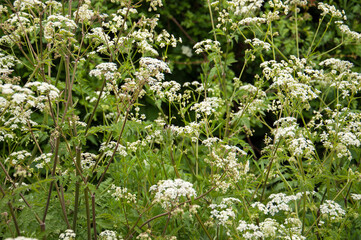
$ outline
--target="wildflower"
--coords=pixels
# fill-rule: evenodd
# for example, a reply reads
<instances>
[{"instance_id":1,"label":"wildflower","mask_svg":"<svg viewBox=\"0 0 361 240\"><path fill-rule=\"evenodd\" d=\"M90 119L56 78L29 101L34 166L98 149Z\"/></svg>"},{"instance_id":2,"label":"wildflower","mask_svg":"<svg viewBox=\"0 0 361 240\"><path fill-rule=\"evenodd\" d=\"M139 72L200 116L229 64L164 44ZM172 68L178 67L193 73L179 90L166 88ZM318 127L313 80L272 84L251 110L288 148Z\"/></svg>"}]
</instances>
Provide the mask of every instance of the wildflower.
<instances>
[{"instance_id":1,"label":"wildflower","mask_svg":"<svg viewBox=\"0 0 361 240\"><path fill-rule=\"evenodd\" d=\"M136 239L143 240L149 240L153 239L151 237L151 230L149 229L147 229L146 232L140 233L136 238Z\"/></svg>"},{"instance_id":2,"label":"wildflower","mask_svg":"<svg viewBox=\"0 0 361 240\"><path fill-rule=\"evenodd\" d=\"M105 142L101 144L99 151L104 152L105 156L110 157L112 156L114 151L118 154L124 157L128 155L128 154L125 147L123 145L119 144L117 144L117 142L112 141L107 144ZM116 147L116 151L115 149Z\"/></svg>"},{"instance_id":3,"label":"wildflower","mask_svg":"<svg viewBox=\"0 0 361 240\"><path fill-rule=\"evenodd\" d=\"M128 202L126 203L132 203L130 202L136 203L136 195L134 194L129 193L127 188L117 187L113 184L112 183L111 189L114 190L114 193L110 194L116 199L114 200L121 201L119 200L124 199Z\"/></svg>"},{"instance_id":4,"label":"wildflower","mask_svg":"<svg viewBox=\"0 0 361 240\"><path fill-rule=\"evenodd\" d=\"M177 204L178 204L181 197L189 197L196 196L196 192L193 187L193 184L188 182L181 179L176 179L174 180L163 180L159 181L157 185L154 185L150 187L150 191L156 192L155 193L155 194L153 202L157 202L161 204L163 208L168 208Z\"/></svg>"},{"instance_id":5,"label":"wildflower","mask_svg":"<svg viewBox=\"0 0 361 240\"><path fill-rule=\"evenodd\" d=\"M242 202L238 199L234 198L224 198L221 202L220 204L212 204L208 207L212 209L211 213L211 217L217 221L217 224L226 227L232 224L231 218L232 219L234 219L236 215L235 214L234 210L232 207L233 204Z\"/></svg>"},{"instance_id":6,"label":"wildflower","mask_svg":"<svg viewBox=\"0 0 361 240\"><path fill-rule=\"evenodd\" d=\"M211 115L212 113L216 113L217 111L217 110L223 101L220 98L216 97L208 97L201 102L199 103L195 103L191 108L191 110L195 110L195 112L200 113L202 113L207 116ZM199 116L200 118L200 115Z\"/></svg>"},{"instance_id":7,"label":"wildflower","mask_svg":"<svg viewBox=\"0 0 361 240\"><path fill-rule=\"evenodd\" d=\"M257 38L253 38L255 39L250 40L252 39L247 39L246 38L245 43L248 43L252 45L253 46L259 46L267 51L271 49L271 45L270 44L260 40Z\"/></svg>"},{"instance_id":8,"label":"wildflower","mask_svg":"<svg viewBox=\"0 0 361 240\"><path fill-rule=\"evenodd\" d=\"M248 17L243 19L238 23L241 25L250 25L254 24L255 25L259 25L265 23L267 19L262 17L261 18L259 17Z\"/></svg>"},{"instance_id":9,"label":"wildflower","mask_svg":"<svg viewBox=\"0 0 361 240\"><path fill-rule=\"evenodd\" d=\"M117 69L117 65L114 63L102 63L98 65L97 64L96 69L91 70L89 73L90 76L94 76L100 79L103 77L107 80L111 80L114 79L114 73Z\"/></svg>"},{"instance_id":10,"label":"wildflower","mask_svg":"<svg viewBox=\"0 0 361 240\"><path fill-rule=\"evenodd\" d=\"M72 229L68 229L66 230L65 231L65 232L60 234L59 236L59 240L75 240L76 235Z\"/></svg>"},{"instance_id":11,"label":"wildflower","mask_svg":"<svg viewBox=\"0 0 361 240\"><path fill-rule=\"evenodd\" d=\"M202 41L195 44L193 48L197 50L194 51L198 54L202 53L203 52L217 52L222 53L221 49L220 48L220 44L218 41L214 41L209 39Z\"/></svg>"},{"instance_id":12,"label":"wildflower","mask_svg":"<svg viewBox=\"0 0 361 240\"><path fill-rule=\"evenodd\" d=\"M342 11L336 9L335 6L327 4L328 3L319 2L318 5L318 9L320 9L322 11L321 16L326 16L324 15L330 14L332 17L341 18L345 20L347 20L347 18L343 9Z\"/></svg>"},{"instance_id":13,"label":"wildflower","mask_svg":"<svg viewBox=\"0 0 361 240\"><path fill-rule=\"evenodd\" d=\"M358 194L352 193L351 196L352 199L356 201L361 200L361 194Z\"/></svg>"},{"instance_id":14,"label":"wildflower","mask_svg":"<svg viewBox=\"0 0 361 240\"><path fill-rule=\"evenodd\" d=\"M93 11L89 9L89 5L88 4L84 4L80 6L79 9L74 12L73 15L76 19L78 17L80 21L86 24L89 24L91 19L93 18L94 14L94 12Z\"/></svg>"},{"instance_id":15,"label":"wildflower","mask_svg":"<svg viewBox=\"0 0 361 240\"><path fill-rule=\"evenodd\" d=\"M44 165L50 163L51 160L53 155L52 153L45 153L41 154L38 158L37 156L33 161L33 162L38 163L34 166L38 169L40 169L44 168Z\"/></svg>"},{"instance_id":16,"label":"wildflower","mask_svg":"<svg viewBox=\"0 0 361 240\"><path fill-rule=\"evenodd\" d=\"M324 202L320 207L320 210L321 214L328 215L329 215L331 220L336 220L340 218L345 215L346 211L342 209L340 205L332 200L325 200L325 204Z\"/></svg>"},{"instance_id":17,"label":"wildflower","mask_svg":"<svg viewBox=\"0 0 361 240\"><path fill-rule=\"evenodd\" d=\"M104 231L103 231L99 234L99 238L97 239L102 240L123 240L123 239L120 235L119 237L116 231L106 230Z\"/></svg>"}]
</instances>

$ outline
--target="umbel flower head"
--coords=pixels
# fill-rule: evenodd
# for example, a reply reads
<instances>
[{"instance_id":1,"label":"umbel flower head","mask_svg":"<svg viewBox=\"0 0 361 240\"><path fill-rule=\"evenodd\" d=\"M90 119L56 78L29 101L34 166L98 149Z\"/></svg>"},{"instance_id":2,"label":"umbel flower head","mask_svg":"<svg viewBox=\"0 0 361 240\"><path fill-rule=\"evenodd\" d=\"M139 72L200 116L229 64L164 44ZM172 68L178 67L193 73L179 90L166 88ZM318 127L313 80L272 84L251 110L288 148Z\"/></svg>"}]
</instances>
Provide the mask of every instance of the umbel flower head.
<instances>
[{"instance_id":1,"label":"umbel flower head","mask_svg":"<svg viewBox=\"0 0 361 240\"><path fill-rule=\"evenodd\" d=\"M177 204L178 204L181 197L189 197L196 196L196 192L193 187L193 184L188 182L181 179L177 179L173 180L163 180L159 181L157 185L154 185L150 187L150 191L154 191L155 192L155 196L153 202L155 203L160 202L163 208L168 208Z\"/></svg>"}]
</instances>

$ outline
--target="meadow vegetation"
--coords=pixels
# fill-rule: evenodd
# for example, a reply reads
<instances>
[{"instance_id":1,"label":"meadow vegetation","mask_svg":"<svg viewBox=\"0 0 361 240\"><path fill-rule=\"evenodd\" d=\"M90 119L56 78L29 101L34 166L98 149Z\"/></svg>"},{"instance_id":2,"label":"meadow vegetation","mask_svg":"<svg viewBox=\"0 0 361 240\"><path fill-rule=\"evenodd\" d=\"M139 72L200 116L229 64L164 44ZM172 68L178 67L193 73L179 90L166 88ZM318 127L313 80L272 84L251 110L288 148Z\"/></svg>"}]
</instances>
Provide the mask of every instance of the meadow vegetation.
<instances>
[{"instance_id":1,"label":"meadow vegetation","mask_svg":"<svg viewBox=\"0 0 361 240\"><path fill-rule=\"evenodd\" d=\"M283 0L206 0L197 2L168 0L79 0L3 0L0 8L0 239L108 239L162 239L166 240L187 239L358 239L361 235L361 113L360 108L361 70L360 66L361 46L360 5L345 0L336 5L329 1Z\"/></svg>"}]
</instances>

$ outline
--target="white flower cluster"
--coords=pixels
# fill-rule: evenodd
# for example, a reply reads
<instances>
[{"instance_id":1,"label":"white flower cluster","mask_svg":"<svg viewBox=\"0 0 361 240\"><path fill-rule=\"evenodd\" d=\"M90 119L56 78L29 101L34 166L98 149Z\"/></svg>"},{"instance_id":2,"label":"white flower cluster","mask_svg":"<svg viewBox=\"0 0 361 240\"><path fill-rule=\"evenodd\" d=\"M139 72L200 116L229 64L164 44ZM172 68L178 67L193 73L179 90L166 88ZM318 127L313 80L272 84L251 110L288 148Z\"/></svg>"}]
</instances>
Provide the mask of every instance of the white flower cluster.
<instances>
[{"instance_id":1,"label":"white flower cluster","mask_svg":"<svg viewBox=\"0 0 361 240\"><path fill-rule=\"evenodd\" d=\"M12 130L19 129L24 132L28 130L29 126L27 125L34 126L38 124L30 119L33 112L33 108L37 108L42 112L48 104L48 100L56 100L59 95L59 90L50 84L37 82L32 82L28 83L23 87L18 85L14 85L9 83L3 84L0 81L0 92L3 94L0 98L0 116L0 121L3 125ZM32 88L38 92L38 97L33 91L29 88ZM4 136L0 136L0 140L2 141Z\"/></svg>"},{"instance_id":2,"label":"white flower cluster","mask_svg":"<svg viewBox=\"0 0 361 240\"><path fill-rule=\"evenodd\" d=\"M324 115L325 120L324 120L316 127L321 129L322 133L320 135L321 141L325 148L332 149L337 153L337 157L340 158L346 157L348 160L352 160L352 155L350 151L351 148L357 148L361 146L361 114L353 112L346 108L345 109L337 110L332 111L329 109L328 113Z\"/></svg>"},{"instance_id":3,"label":"white flower cluster","mask_svg":"<svg viewBox=\"0 0 361 240\"><path fill-rule=\"evenodd\" d=\"M90 24L90 20L94 17L95 14L93 10L89 9L90 5L86 3L82 5L73 13L74 18L79 18L80 21L85 24Z\"/></svg>"},{"instance_id":4,"label":"white flower cluster","mask_svg":"<svg viewBox=\"0 0 361 240\"><path fill-rule=\"evenodd\" d=\"M239 221L239 225L237 228L238 231L242 233L242 237L245 239L261 239L265 237L274 237L275 233L274 233L278 224L272 219L267 218L264 222L260 223L260 226L253 224L249 224L245 221L241 220ZM264 234L261 227L265 228L267 230L267 234Z\"/></svg>"},{"instance_id":5,"label":"white flower cluster","mask_svg":"<svg viewBox=\"0 0 361 240\"><path fill-rule=\"evenodd\" d=\"M45 82L30 82L26 84L25 83L24 87L38 91L40 94L49 96L50 101L51 100L54 100L58 98L59 97L59 93L60 91L54 86ZM43 96L41 98L42 101L47 101L47 97Z\"/></svg>"},{"instance_id":6,"label":"white flower cluster","mask_svg":"<svg viewBox=\"0 0 361 240\"><path fill-rule=\"evenodd\" d=\"M339 28L341 32L342 33L346 35L347 39L350 38L352 40L359 42L361 41L361 33L359 33L355 31L350 30L349 26L348 26L341 21L338 21L337 23Z\"/></svg>"},{"instance_id":7,"label":"white flower cluster","mask_svg":"<svg viewBox=\"0 0 361 240\"><path fill-rule=\"evenodd\" d=\"M25 159L31 156L31 154L25 150L21 150L21 151L14 152L9 155L9 157L5 159L5 163L10 163L10 164L15 166L16 165L24 162Z\"/></svg>"},{"instance_id":8,"label":"white flower cluster","mask_svg":"<svg viewBox=\"0 0 361 240\"><path fill-rule=\"evenodd\" d=\"M49 15L44 26L44 35L45 39L49 42L51 42L57 45L62 43L67 45L70 41L75 42L73 30L75 30L77 27L76 23L72 20L67 17L63 16L59 14Z\"/></svg>"},{"instance_id":9,"label":"white flower cluster","mask_svg":"<svg viewBox=\"0 0 361 240\"><path fill-rule=\"evenodd\" d=\"M238 107L239 111L233 114L234 121L240 118L245 116L245 114L250 115L252 116L269 108L267 103L266 102L266 93L261 89L252 85L253 84L248 84L244 85L239 88L240 92L239 94L243 97L239 100L239 105Z\"/></svg>"},{"instance_id":10,"label":"white flower cluster","mask_svg":"<svg viewBox=\"0 0 361 240\"><path fill-rule=\"evenodd\" d=\"M72 229L68 229L66 230L65 231L65 232L60 234L59 236L59 240L75 240L76 235Z\"/></svg>"},{"instance_id":11,"label":"white flower cluster","mask_svg":"<svg viewBox=\"0 0 361 240\"><path fill-rule=\"evenodd\" d=\"M136 238L136 239L143 240L152 240L151 235L151 230L149 229L147 229L146 232L140 233Z\"/></svg>"},{"instance_id":12,"label":"white flower cluster","mask_svg":"<svg viewBox=\"0 0 361 240\"><path fill-rule=\"evenodd\" d=\"M197 118L200 118L202 113L203 114L206 116L209 116L214 113L217 113L218 108L220 107L223 101L223 100L217 97L207 97L202 101L198 103L195 103L191 108L191 110L195 110L195 111L197 114Z\"/></svg>"},{"instance_id":13,"label":"white flower cluster","mask_svg":"<svg viewBox=\"0 0 361 240\"><path fill-rule=\"evenodd\" d=\"M264 0L231 0L226 2L230 5L229 11L230 9L234 14L235 15L247 15L254 12L259 11L263 4Z\"/></svg>"},{"instance_id":14,"label":"white flower cluster","mask_svg":"<svg viewBox=\"0 0 361 240\"><path fill-rule=\"evenodd\" d=\"M159 181L157 185L154 185L150 187L150 191L155 192L155 194L153 202L156 203L160 203L164 209L167 209L177 205L182 197L194 197L197 195L196 192L193 187L193 184L188 182L181 179L176 179L174 180L163 180Z\"/></svg>"},{"instance_id":15,"label":"white flower cluster","mask_svg":"<svg viewBox=\"0 0 361 240\"><path fill-rule=\"evenodd\" d=\"M15 8L21 10L19 11L24 11L30 9L35 9L40 10L45 8L47 6L39 0L15 0L13 4Z\"/></svg>"},{"instance_id":16,"label":"white flower cluster","mask_svg":"<svg viewBox=\"0 0 361 240\"><path fill-rule=\"evenodd\" d=\"M299 157L306 156L304 157L309 158L314 154L315 150L315 149L312 142L304 137L300 137L291 140L290 143L289 147L290 151L294 156Z\"/></svg>"},{"instance_id":17,"label":"white flower cluster","mask_svg":"<svg viewBox=\"0 0 361 240\"><path fill-rule=\"evenodd\" d=\"M265 51L269 51L271 49L271 45L270 44L260 40L261 39L255 38L254 39L250 40L252 39L247 39L246 38L245 43L251 44L253 46L260 46L261 48L267 50Z\"/></svg>"},{"instance_id":18,"label":"white flower cluster","mask_svg":"<svg viewBox=\"0 0 361 240\"><path fill-rule=\"evenodd\" d=\"M336 9L336 7L332 5L326 4L328 3L319 2L318 5L318 9L320 9L322 11L321 16L325 16L325 15L329 14L334 18L340 18L346 20L347 20L347 18L344 10L341 11Z\"/></svg>"},{"instance_id":19,"label":"white flower cluster","mask_svg":"<svg viewBox=\"0 0 361 240\"><path fill-rule=\"evenodd\" d=\"M251 224L247 223L246 221L240 220L237 230L241 232L244 239L265 239L263 238L279 239L300 240L307 239L301 235L302 226L302 222L297 218L287 218L283 224L278 223L275 219L267 218L264 221L259 223L259 225Z\"/></svg>"},{"instance_id":20,"label":"white flower cluster","mask_svg":"<svg viewBox=\"0 0 361 240\"><path fill-rule=\"evenodd\" d=\"M14 67L16 63L20 63L14 56L10 55L6 55L2 53L0 53L0 79L1 79L5 76L7 76L13 72L12 68Z\"/></svg>"},{"instance_id":21,"label":"white flower cluster","mask_svg":"<svg viewBox=\"0 0 361 240\"><path fill-rule=\"evenodd\" d=\"M302 71L306 66L306 59L299 59L291 55L289 62L283 61L283 60L279 63L273 60L264 62L260 65L263 69L263 73L266 78L274 80L270 87L280 91L279 94L286 97L303 103L304 108L309 108L309 101L310 101L318 97L319 92L317 89L313 89L312 86L308 85L307 82L301 82L302 80L310 78L307 74L303 73L297 73ZM295 73L300 76L299 79L295 77Z\"/></svg>"},{"instance_id":22,"label":"white flower cluster","mask_svg":"<svg viewBox=\"0 0 361 240\"><path fill-rule=\"evenodd\" d=\"M99 150L100 152L104 152L105 156L110 157L112 156L114 151L115 151L116 154L120 154L119 155L124 157L128 155L128 154L125 147L123 145L119 144L117 145L117 142L113 141L108 142L110 143L102 142ZM117 147L116 149L116 145Z\"/></svg>"},{"instance_id":23,"label":"white flower cluster","mask_svg":"<svg viewBox=\"0 0 361 240\"><path fill-rule=\"evenodd\" d=\"M320 207L320 210L321 214L327 215L331 217L329 218L332 220L340 220L346 213L339 204L331 200L325 200L325 204L324 202Z\"/></svg>"},{"instance_id":24,"label":"white flower cluster","mask_svg":"<svg viewBox=\"0 0 361 240\"><path fill-rule=\"evenodd\" d=\"M259 26L267 21L267 19L262 17L249 17L245 18L240 21L239 20L239 25L257 25Z\"/></svg>"},{"instance_id":25,"label":"white flower cluster","mask_svg":"<svg viewBox=\"0 0 361 240\"><path fill-rule=\"evenodd\" d=\"M296 133L298 129L297 119L293 117L283 117L285 118L281 118L274 122L274 126L278 127L274 130L274 138L276 143L281 140L287 138L292 138L296 137Z\"/></svg>"},{"instance_id":26,"label":"white flower cluster","mask_svg":"<svg viewBox=\"0 0 361 240\"><path fill-rule=\"evenodd\" d=\"M148 10L149 11L153 11L151 10L156 11L157 9L157 7L162 7L163 5L162 0L146 0L146 2L150 2L150 6Z\"/></svg>"},{"instance_id":27,"label":"white flower cluster","mask_svg":"<svg viewBox=\"0 0 361 240\"><path fill-rule=\"evenodd\" d=\"M156 81L151 84L150 86L150 90L155 93L155 97L157 97L161 99L165 99L169 101L170 102L180 101L182 98L182 94L178 93L181 88L181 85L175 81L156 82Z\"/></svg>"},{"instance_id":28,"label":"white flower cluster","mask_svg":"<svg viewBox=\"0 0 361 240\"><path fill-rule=\"evenodd\" d=\"M81 167L84 171L84 169L88 169L92 168L95 164L96 162L95 160L97 156L95 154L87 152L83 153L81 153Z\"/></svg>"},{"instance_id":29,"label":"white flower cluster","mask_svg":"<svg viewBox=\"0 0 361 240\"><path fill-rule=\"evenodd\" d=\"M99 234L99 238L97 239L102 240L123 240L123 238L122 237L118 235L116 231L106 230L104 231L103 231Z\"/></svg>"},{"instance_id":30,"label":"white flower cluster","mask_svg":"<svg viewBox=\"0 0 361 240\"><path fill-rule=\"evenodd\" d=\"M321 86L314 83L325 80L321 80L324 76L323 71L315 70L313 69L314 63L305 59L300 59L291 55L288 61L281 60L279 63L273 60L264 62L260 65L263 69L263 74L267 80L274 80L270 87L276 90L280 101L286 104L299 108L310 109L310 101L317 98L321 91L317 89ZM278 112L280 108L271 109Z\"/></svg>"},{"instance_id":31,"label":"white flower cluster","mask_svg":"<svg viewBox=\"0 0 361 240\"><path fill-rule=\"evenodd\" d=\"M156 37L156 43L158 43L161 48L163 48L170 45L173 47L176 47L179 40L180 44L182 41L180 37L178 40L173 36L175 35L168 33L164 28L161 33Z\"/></svg>"},{"instance_id":32,"label":"white flower cluster","mask_svg":"<svg viewBox=\"0 0 361 240\"><path fill-rule=\"evenodd\" d=\"M267 215L269 214L273 216L277 213L281 211L291 212L293 211L291 207L289 205L291 201L295 201L299 199L303 196L303 193L298 193L295 195L291 195L287 196L287 195L283 193L278 193L280 194L271 194L268 198L271 200L265 205L259 202L256 202L251 205L252 207L257 208L262 212ZM310 193L305 193L308 194Z\"/></svg>"},{"instance_id":33,"label":"white flower cluster","mask_svg":"<svg viewBox=\"0 0 361 240\"><path fill-rule=\"evenodd\" d=\"M89 73L90 76L93 76L99 79L102 79L103 76L106 80L113 80L114 78L115 73L113 73L117 70L117 66L115 63L109 62L111 63L102 63L97 65L95 69L91 70Z\"/></svg>"},{"instance_id":34,"label":"white flower cluster","mask_svg":"<svg viewBox=\"0 0 361 240\"><path fill-rule=\"evenodd\" d=\"M8 11L7 7L3 5L0 5L0 14L7 13Z\"/></svg>"},{"instance_id":35,"label":"white flower cluster","mask_svg":"<svg viewBox=\"0 0 361 240\"><path fill-rule=\"evenodd\" d=\"M170 69L166 63L160 60L154 58L146 57L142 57L139 62L140 66L140 67L145 68L149 71L150 75L155 76L156 76L162 72L171 73Z\"/></svg>"},{"instance_id":36,"label":"white flower cluster","mask_svg":"<svg viewBox=\"0 0 361 240\"><path fill-rule=\"evenodd\" d=\"M214 174L212 179L211 179L213 183L216 187L215 191L221 191L224 193L233 185L232 183L237 180L244 176L246 176L249 170L249 161L243 161L238 159L238 155L246 156L247 154L246 152L235 146L223 145L219 149L215 148L211 151L209 159L205 159L205 162L227 174L225 176L223 180L219 174Z\"/></svg>"},{"instance_id":37,"label":"white flower cluster","mask_svg":"<svg viewBox=\"0 0 361 240\"><path fill-rule=\"evenodd\" d=\"M333 69L337 70L340 72L344 72L349 70L353 67L353 63L351 63L351 62L338 59L333 58L329 58L319 63L320 66L329 66Z\"/></svg>"},{"instance_id":38,"label":"white flower cluster","mask_svg":"<svg viewBox=\"0 0 361 240\"><path fill-rule=\"evenodd\" d=\"M113 184L112 183L111 189L115 192L110 195L116 199L114 200L120 201L121 199L125 199L127 203L136 203L136 195L134 194L129 193L127 188L118 187ZM111 192L113 191L109 191L107 192Z\"/></svg>"},{"instance_id":39,"label":"white flower cluster","mask_svg":"<svg viewBox=\"0 0 361 240\"><path fill-rule=\"evenodd\" d=\"M202 141L202 144L207 147L211 147L216 143L222 140L218 139L220 138L214 137L210 137Z\"/></svg>"},{"instance_id":40,"label":"white flower cluster","mask_svg":"<svg viewBox=\"0 0 361 240\"><path fill-rule=\"evenodd\" d=\"M1 25L4 32L8 33L1 36L0 41L1 44L13 46L17 43L22 41L22 37L27 33L31 32L35 30L35 27L33 23L34 19L33 15L30 14L25 12L18 12L10 15L8 19L4 22L6 23Z\"/></svg>"},{"instance_id":41,"label":"white flower cluster","mask_svg":"<svg viewBox=\"0 0 361 240\"><path fill-rule=\"evenodd\" d=\"M43 169L46 164L50 163L51 160L53 155L52 153L45 153L41 154L38 158L37 156L33 161L33 162L38 163L34 166L38 169Z\"/></svg>"},{"instance_id":42,"label":"white flower cluster","mask_svg":"<svg viewBox=\"0 0 361 240\"><path fill-rule=\"evenodd\" d=\"M361 200L361 194L358 194L352 193L351 196L352 199L356 201Z\"/></svg>"},{"instance_id":43,"label":"white flower cluster","mask_svg":"<svg viewBox=\"0 0 361 240\"><path fill-rule=\"evenodd\" d=\"M171 131L177 136L188 136L195 139L195 141L197 140L200 134L200 130L201 124L196 122L191 122L186 125L187 126L181 127L173 125L170 126Z\"/></svg>"},{"instance_id":44,"label":"white flower cluster","mask_svg":"<svg viewBox=\"0 0 361 240\"><path fill-rule=\"evenodd\" d=\"M226 227L230 225L232 225L232 220L234 220L236 216L236 213L234 212L233 205L242 202L238 199L234 198L224 198L221 202L220 204L210 204L208 207L212 209L210 213L211 213L211 218L216 220L216 224L219 225Z\"/></svg>"},{"instance_id":45,"label":"white flower cluster","mask_svg":"<svg viewBox=\"0 0 361 240\"><path fill-rule=\"evenodd\" d=\"M159 82L163 81L165 77L163 72L170 73L171 73L170 69L166 63L160 60L154 58L146 57L142 57L139 62L140 67L139 71L135 73L138 79L142 82L146 82L151 86L159 84L158 82Z\"/></svg>"},{"instance_id":46,"label":"white flower cluster","mask_svg":"<svg viewBox=\"0 0 361 240\"><path fill-rule=\"evenodd\" d=\"M203 52L213 52L222 53L220 46L220 44L218 41L214 41L209 39L205 39L207 40L204 40L195 44L193 48L194 48L196 53L199 54Z\"/></svg>"}]
</instances>

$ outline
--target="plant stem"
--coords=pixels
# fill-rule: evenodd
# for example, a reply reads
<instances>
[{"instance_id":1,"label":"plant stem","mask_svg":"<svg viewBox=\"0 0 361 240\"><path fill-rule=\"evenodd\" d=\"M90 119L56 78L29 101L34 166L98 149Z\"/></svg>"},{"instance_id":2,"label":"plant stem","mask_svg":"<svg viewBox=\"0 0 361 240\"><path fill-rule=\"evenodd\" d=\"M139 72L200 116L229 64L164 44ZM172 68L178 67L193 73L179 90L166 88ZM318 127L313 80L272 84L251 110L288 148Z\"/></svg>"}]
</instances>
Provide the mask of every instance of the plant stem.
<instances>
[{"instance_id":1,"label":"plant stem","mask_svg":"<svg viewBox=\"0 0 361 240\"><path fill-rule=\"evenodd\" d=\"M11 202L9 200L8 204L10 211L10 213L13 219L17 235L18 236L20 236L21 235L19 227L17 221L16 216L15 216Z\"/></svg>"},{"instance_id":2,"label":"plant stem","mask_svg":"<svg viewBox=\"0 0 361 240\"><path fill-rule=\"evenodd\" d=\"M90 213L89 200L88 191L89 191L87 187L84 190L85 205L86 209L87 228L87 232L88 240L91 240L91 228Z\"/></svg>"}]
</instances>

